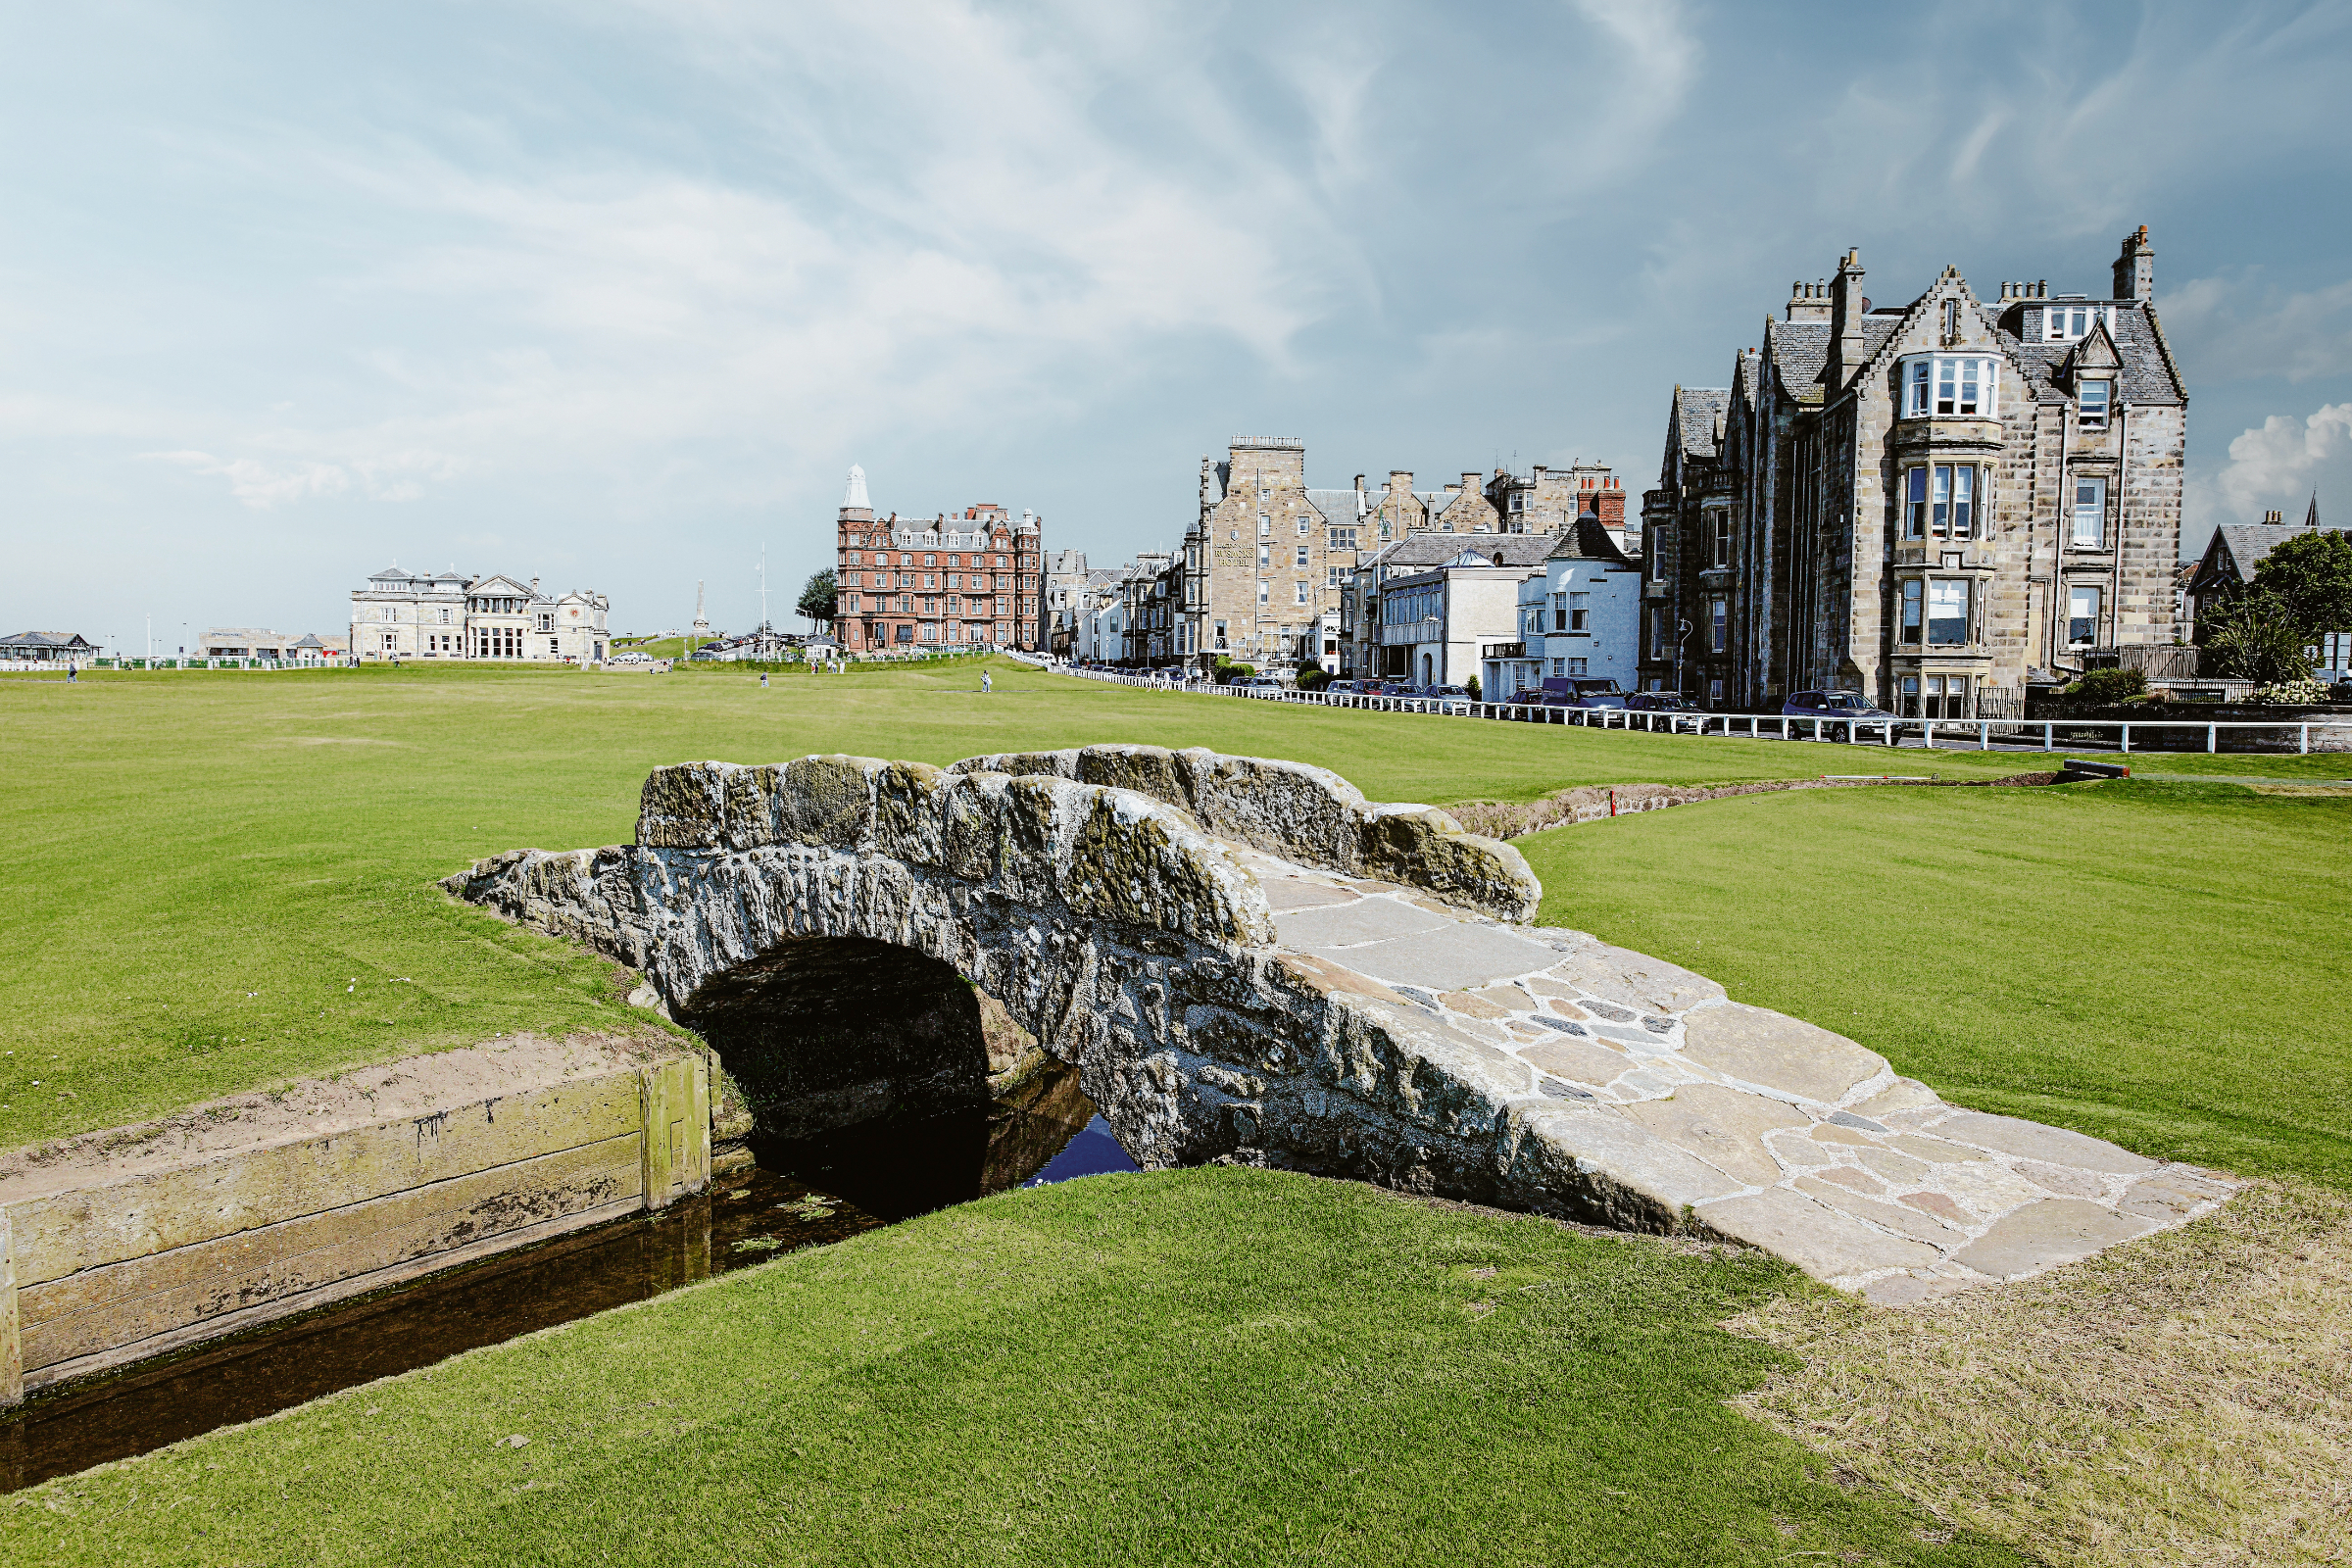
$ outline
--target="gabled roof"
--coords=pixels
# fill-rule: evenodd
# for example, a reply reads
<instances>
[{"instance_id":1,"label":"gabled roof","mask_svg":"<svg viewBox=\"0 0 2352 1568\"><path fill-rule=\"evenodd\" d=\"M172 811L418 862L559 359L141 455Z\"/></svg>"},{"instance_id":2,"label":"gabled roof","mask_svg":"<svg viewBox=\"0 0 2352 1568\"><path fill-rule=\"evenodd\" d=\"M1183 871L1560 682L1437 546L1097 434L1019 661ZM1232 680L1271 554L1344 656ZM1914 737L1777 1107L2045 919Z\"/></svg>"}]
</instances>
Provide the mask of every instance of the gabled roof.
<instances>
[{"instance_id":1,"label":"gabled roof","mask_svg":"<svg viewBox=\"0 0 2352 1568\"><path fill-rule=\"evenodd\" d=\"M0 638L0 647L40 648L87 648L93 646L78 634L35 631L28 631Z\"/></svg>"},{"instance_id":2,"label":"gabled roof","mask_svg":"<svg viewBox=\"0 0 2352 1568\"><path fill-rule=\"evenodd\" d=\"M2217 575L2226 575L2240 583L2251 583L2262 561L2280 544L2297 535L2314 531L2308 524L2220 524L2205 560L2217 568ZM2322 524L2319 531L2347 531L2341 526Z\"/></svg>"},{"instance_id":3,"label":"gabled roof","mask_svg":"<svg viewBox=\"0 0 2352 1568\"><path fill-rule=\"evenodd\" d=\"M466 586L468 594L485 595L514 596L528 599L535 597L535 590L501 573L471 581Z\"/></svg>"},{"instance_id":4,"label":"gabled roof","mask_svg":"<svg viewBox=\"0 0 2352 1568\"><path fill-rule=\"evenodd\" d=\"M1639 552L1629 553L1595 515L1586 514L1578 517L1573 526L1562 533L1548 554L1548 560L1590 559L1632 566L1639 564Z\"/></svg>"},{"instance_id":5,"label":"gabled roof","mask_svg":"<svg viewBox=\"0 0 2352 1568\"><path fill-rule=\"evenodd\" d=\"M1676 407L1682 450L1690 457L1714 457L1719 449L1719 424L1730 399L1730 388L1678 388Z\"/></svg>"}]
</instances>

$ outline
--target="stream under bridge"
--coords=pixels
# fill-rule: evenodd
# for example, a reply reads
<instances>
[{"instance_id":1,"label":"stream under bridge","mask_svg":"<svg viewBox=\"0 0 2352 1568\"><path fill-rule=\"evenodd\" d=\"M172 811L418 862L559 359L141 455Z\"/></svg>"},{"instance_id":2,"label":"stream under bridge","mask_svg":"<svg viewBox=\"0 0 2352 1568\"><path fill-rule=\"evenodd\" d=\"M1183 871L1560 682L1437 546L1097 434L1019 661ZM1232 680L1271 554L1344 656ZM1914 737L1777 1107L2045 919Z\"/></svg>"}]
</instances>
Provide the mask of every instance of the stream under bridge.
<instances>
[{"instance_id":1,"label":"stream under bridge","mask_svg":"<svg viewBox=\"0 0 2352 1568\"><path fill-rule=\"evenodd\" d=\"M987 1093L991 1019L1007 1019L1068 1064L1128 1152L1147 1168L1224 1161L1292 1169L1637 1231L1715 1237L1761 1247L1831 1282L1888 1303L2033 1273L2207 1211L2232 1191L2228 1180L2062 1129L1954 1107L1855 1042L1792 1017L1731 1001L1713 980L1573 930L1535 923L1544 891L1518 852L1427 806L1375 804L1332 771L1292 762L1135 745L971 758L949 766L825 755L765 766L698 761L657 769L645 783L635 844L571 852L511 851L447 880L456 895L640 970L663 1012L702 1035L764 1130L786 1136L973 1102Z\"/></svg>"}]
</instances>

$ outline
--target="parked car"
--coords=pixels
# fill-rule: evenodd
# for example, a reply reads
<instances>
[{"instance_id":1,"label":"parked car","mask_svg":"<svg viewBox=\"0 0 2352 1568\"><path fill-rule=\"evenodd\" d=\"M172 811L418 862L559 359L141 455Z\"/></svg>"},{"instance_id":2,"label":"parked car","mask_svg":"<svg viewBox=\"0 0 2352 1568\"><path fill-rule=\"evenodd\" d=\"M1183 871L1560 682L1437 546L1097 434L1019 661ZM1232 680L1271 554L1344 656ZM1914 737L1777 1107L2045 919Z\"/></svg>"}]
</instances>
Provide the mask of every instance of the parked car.
<instances>
[{"instance_id":1,"label":"parked car","mask_svg":"<svg viewBox=\"0 0 2352 1568\"><path fill-rule=\"evenodd\" d=\"M1472 700L1472 695L1466 686L1455 684L1441 684L1422 688L1418 695L1429 698L1450 700Z\"/></svg>"},{"instance_id":2,"label":"parked car","mask_svg":"<svg viewBox=\"0 0 2352 1568\"><path fill-rule=\"evenodd\" d=\"M1626 707L1637 710L1693 712L1705 711L1696 701L1687 694L1676 692L1652 691L1632 694L1628 697Z\"/></svg>"},{"instance_id":3,"label":"parked car","mask_svg":"<svg viewBox=\"0 0 2352 1568\"><path fill-rule=\"evenodd\" d=\"M1605 691L1591 691L1578 693L1566 706L1590 710L1623 710L1629 708L1629 695L1613 689Z\"/></svg>"},{"instance_id":4,"label":"parked car","mask_svg":"<svg viewBox=\"0 0 2352 1568\"><path fill-rule=\"evenodd\" d=\"M1375 683L1352 678L1331 680L1323 689L1328 693L1351 695L1364 693Z\"/></svg>"},{"instance_id":5,"label":"parked car","mask_svg":"<svg viewBox=\"0 0 2352 1568\"><path fill-rule=\"evenodd\" d=\"M1807 691L1791 695L1784 704L1783 714L1794 716L1874 719L1890 718L1898 716L1875 706L1863 693L1851 691Z\"/></svg>"},{"instance_id":6,"label":"parked car","mask_svg":"<svg viewBox=\"0 0 2352 1568\"><path fill-rule=\"evenodd\" d=\"M1264 674L1241 677L1232 684L1236 686L1250 688L1282 688L1287 684L1275 676Z\"/></svg>"},{"instance_id":7,"label":"parked car","mask_svg":"<svg viewBox=\"0 0 2352 1568\"><path fill-rule=\"evenodd\" d=\"M1834 741L1848 742L1855 740L1863 724L1872 724L1875 732L1885 733L1874 721L1894 719L1896 715L1877 707L1863 693L1851 691L1807 691L1791 695L1784 704L1783 714L1812 718L1818 721L1849 720L1845 723L1817 722L1813 730L1817 736Z\"/></svg>"}]
</instances>

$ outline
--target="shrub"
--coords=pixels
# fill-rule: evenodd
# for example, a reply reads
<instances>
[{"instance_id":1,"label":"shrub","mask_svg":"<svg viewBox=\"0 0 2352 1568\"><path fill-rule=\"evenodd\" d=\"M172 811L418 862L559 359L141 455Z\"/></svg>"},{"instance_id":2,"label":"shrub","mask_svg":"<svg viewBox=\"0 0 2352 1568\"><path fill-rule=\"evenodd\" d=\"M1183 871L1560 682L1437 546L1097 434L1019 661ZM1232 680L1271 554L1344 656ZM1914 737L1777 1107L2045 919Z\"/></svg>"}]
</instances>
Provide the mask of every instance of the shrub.
<instances>
[{"instance_id":1,"label":"shrub","mask_svg":"<svg viewBox=\"0 0 2352 1568\"><path fill-rule=\"evenodd\" d=\"M2130 668L2112 667L2090 671L2067 690L2067 695L2100 706L2115 705L2146 691L2146 679L2143 671Z\"/></svg>"},{"instance_id":2,"label":"shrub","mask_svg":"<svg viewBox=\"0 0 2352 1568\"><path fill-rule=\"evenodd\" d=\"M1481 677L1474 674L1468 677L1464 684L1470 695L1475 700L1483 700L1483 691Z\"/></svg>"},{"instance_id":3,"label":"shrub","mask_svg":"<svg viewBox=\"0 0 2352 1568\"><path fill-rule=\"evenodd\" d=\"M1238 679L1255 674L1255 666L1220 656L1214 667L1214 678L1218 683L1229 684Z\"/></svg>"},{"instance_id":4,"label":"shrub","mask_svg":"<svg viewBox=\"0 0 2352 1568\"><path fill-rule=\"evenodd\" d=\"M2258 589L2241 593L2204 617L2205 654L2217 672L2270 686L2308 679L2314 664L2304 651L2305 639L2288 614L2287 607L2276 596Z\"/></svg>"},{"instance_id":5,"label":"shrub","mask_svg":"<svg viewBox=\"0 0 2352 1568\"><path fill-rule=\"evenodd\" d=\"M1315 691L1323 689L1330 683L1332 676L1318 664L1309 664L1301 667L1297 677L1297 689L1303 691Z\"/></svg>"},{"instance_id":6,"label":"shrub","mask_svg":"<svg viewBox=\"0 0 2352 1568\"><path fill-rule=\"evenodd\" d=\"M2298 706L2320 705L2328 702L2328 686L2316 678L2305 678L2278 682L2258 688L2254 695L2255 701L2266 705Z\"/></svg>"}]
</instances>

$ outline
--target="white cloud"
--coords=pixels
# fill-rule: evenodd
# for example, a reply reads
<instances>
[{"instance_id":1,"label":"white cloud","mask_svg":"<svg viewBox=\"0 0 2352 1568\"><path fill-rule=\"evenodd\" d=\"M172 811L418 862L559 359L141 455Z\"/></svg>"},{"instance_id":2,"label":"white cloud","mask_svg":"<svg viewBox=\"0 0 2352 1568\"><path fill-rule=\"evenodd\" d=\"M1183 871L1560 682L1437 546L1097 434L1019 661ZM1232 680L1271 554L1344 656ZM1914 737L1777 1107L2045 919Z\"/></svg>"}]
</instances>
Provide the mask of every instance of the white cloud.
<instances>
[{"instance_id":1,"label":"white cloud","mask_svg":"<svg viewBox=\"0 0 2352 1568\"><path fill-rule=\"evenodd\" d=\"M2190 507L2194 521L2254 520L2267 509L2296 512L2328 468L2352 453L2352 403L2326 405L2304 419L2275 414L2230 441L2228 465L2209 480L2191 478Z\"/></svg>"},{"instance_id":2,"label":"white cloud","mask_svg":"<svg viewBox=\"0 0 2352 1568\"><path fill-rule=\"evenodd\" d=\"M451 478L464 469L464 464L446 455L427 451L405 451L347 460L339 463L296 460L268 463L252 458L222 459L199 450L141 453L141 460L174 466L196 474L225 478L234 497L252 510L269 510L313 499L344 495L353 488L355 473L362 493L371 500L399 502L417 499L423 492L419 478Z\"/></svg>"}]
</instances>

